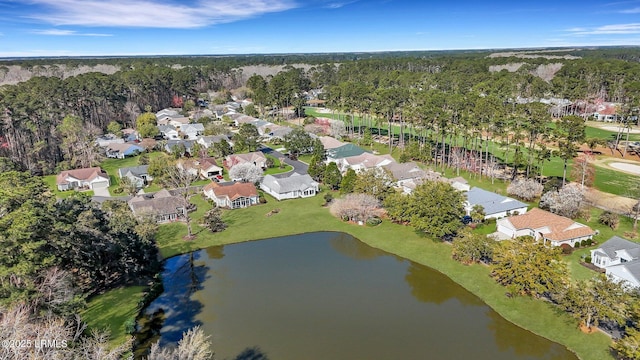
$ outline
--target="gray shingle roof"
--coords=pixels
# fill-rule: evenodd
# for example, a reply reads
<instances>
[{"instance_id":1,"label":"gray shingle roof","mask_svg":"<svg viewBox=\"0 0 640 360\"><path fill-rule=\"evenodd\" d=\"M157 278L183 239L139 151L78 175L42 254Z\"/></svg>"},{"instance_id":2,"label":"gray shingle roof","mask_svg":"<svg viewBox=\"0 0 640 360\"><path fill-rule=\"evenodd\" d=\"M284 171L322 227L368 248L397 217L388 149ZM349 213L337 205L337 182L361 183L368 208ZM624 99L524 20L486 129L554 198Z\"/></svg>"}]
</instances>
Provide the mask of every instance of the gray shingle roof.
<instances>
[{"instance_id":1,"label":"gray shingle roof","mask_svg":"<svg viewBox=\"0 0 640 360\"><path fill-rule=\"evenodd\" d=\"M181 197L172 195L166 190L164 189L154 194L138 195L129 200L128 203L132 211L137 215L144 213L152 213L158 215L165 215L169 214L182 213L182 208L184 203Z\"/></svg>"},{"instance_id":2,"label":"gray shingle roof","mask_svg":"<svg viewBox=\"0 0 640 360\"><path fill-rule=\"evenodd\" d=\"M627 262L616 265L611 266L611 268L616 267L618 267L626 269L629 274L633 276L636 280L638 282L640 282L640 260L636 260L628 262Z\"/></svg>"},{"instance_id":3,"label":"gray shingle roof","mask_svg":"<svg viewBox=\"0 0 640 360\"><path fill-rule=\"evenodd\" d=\"M127 167L118 169L118 173L120 178L121 178L131 171L132 176L137 176L144 175L148 173L148 165L139 165L141 166L131 167Z\"/></svg>"},{"instance_id":4,"label":"gray shingle roof","mask_svg":"<svg viewBox=\"0 0 640 360\"><path fill-rule=\"evenodd\" d=\"M318 183L313 180L308 174L301 175L297 173L293 173L291 176L284 178L277 178L271 175L267 175L262 179L262 184L268 187L275 192L279 194L295 191L301 191L317 186Z\"/></svg>"},{"instance_id":5,"label":"gray shingle roof","mask_svg":"<svg viewBox=\"0 0 640 360\"><path fill-rule=\"evenodd\" d=\"M625 250L631 255L635 258L640 258L640 244L633 242L617 236L613 236L599 247L609 258L613 258L617 257L616 251Z\"/></svg>"},{"instance_id":6,"label":"gray shingle roof","mask_svg":"<svg viewBox=\"0 0 640 360\"><path fill-rule=\"evenodd\" d=\"M527 207L527 204L521 202L511 198L507 197L477 187L473 187L466 194L468 201L471 206L480 205L484 208L485 215L494 214L507 211L515 210L520 208Z\"/></svg>"}]
</instances>

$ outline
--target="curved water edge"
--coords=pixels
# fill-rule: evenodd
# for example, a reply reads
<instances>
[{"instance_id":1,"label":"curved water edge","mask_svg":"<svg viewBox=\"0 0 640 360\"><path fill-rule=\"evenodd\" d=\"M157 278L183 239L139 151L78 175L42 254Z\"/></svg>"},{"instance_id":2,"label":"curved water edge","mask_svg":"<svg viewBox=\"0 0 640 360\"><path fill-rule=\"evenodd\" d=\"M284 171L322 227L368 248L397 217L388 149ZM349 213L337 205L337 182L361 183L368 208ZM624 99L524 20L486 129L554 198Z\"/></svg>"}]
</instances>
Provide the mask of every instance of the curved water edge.
<instances>
[{"instance_id":1,"label":"curved water edge","mask_svg":"<svg viewBox=\"0 0 640 360\"><path fill-rule=\"evenodd\" d=\"M367 245L345 233L320 232L209 248L167 259L164 276L165 292L145 310L141 324L160 332L163 343L173 343L191 326L200 325L213 336L214 347L219 357L233 358L242 351L264 352L273 359L302 358L379 358L424 356L426 350L430 358L457 358L466 357L500 359L577 359L566 348L525 330L505 320L477 297L437 271Z\"/></svg>"}]
</instances>

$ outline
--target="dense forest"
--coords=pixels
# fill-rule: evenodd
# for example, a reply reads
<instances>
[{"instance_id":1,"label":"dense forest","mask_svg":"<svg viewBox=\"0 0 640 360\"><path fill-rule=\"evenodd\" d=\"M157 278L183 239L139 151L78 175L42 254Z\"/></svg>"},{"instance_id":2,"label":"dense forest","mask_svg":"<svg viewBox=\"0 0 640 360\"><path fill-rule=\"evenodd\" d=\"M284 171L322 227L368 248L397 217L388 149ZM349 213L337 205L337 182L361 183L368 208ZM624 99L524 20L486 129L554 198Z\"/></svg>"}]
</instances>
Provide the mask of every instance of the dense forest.
<instances>
[{"instance_id":1,"label":"dense forest","mask_svg":"<svg viewBox=\"0 0 640 360\"><path fill-rule=\"evenodd\" d=\"M135 120L148 106L154 111L171 106L174 96L193 98L206 91L232 90L247 84L259 108L292 106L300 107L302 92L311 88L323 88L329 107L369 116L371 127L382 126L380 119L393 121L413 131L421 131L425 138L436 144L461 133L469 134L468 143L458 144L468 149L474 140L479 147L480 133L543 133L540 129L533 129L529 120L546 112L538 104L516 99L558 98L573 101L610 101L622 104L621 115L631 114L637 107L640 96L640 50L635 48L600 48L521 52L496 54L481 51L457 52L415 52L358 54L258 55L219 57L202 56L145 58L19 59L2 61L0 71L11 65L32 68L63 65L67 67L102 64L116 65L120 70L112 74L92 72L65 78L58 76L38 76L14 85L5 85L0 88L0 106L3 110L0 131L0 156L10 158L22 168L35 174L52 173L64 159L62 121L67 116L80 117L85 133L103 133L110 122L115 121L126 127L135 126ZM240 71L241 66L256 64L279 65L303 63L312 65L307 71L286 65L282 76L251 76ZM513 135L504 141L513 143L525 139Z\"/></svg>"}]
</instances>

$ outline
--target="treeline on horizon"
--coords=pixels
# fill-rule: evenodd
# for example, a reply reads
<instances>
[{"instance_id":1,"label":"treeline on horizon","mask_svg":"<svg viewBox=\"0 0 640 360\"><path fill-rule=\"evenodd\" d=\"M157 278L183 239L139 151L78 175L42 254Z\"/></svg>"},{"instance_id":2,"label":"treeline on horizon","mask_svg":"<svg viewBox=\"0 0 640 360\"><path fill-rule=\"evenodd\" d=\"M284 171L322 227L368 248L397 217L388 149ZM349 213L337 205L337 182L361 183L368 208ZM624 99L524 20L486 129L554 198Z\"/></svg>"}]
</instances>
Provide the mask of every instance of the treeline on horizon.
<instances>
[{"instance_id":1,"label":"treeline on horizon","mask_svg":"<svg viewBox=\"0 0 640 360\"><path fill-rule=\"evenodd\" d=\"M13 65L28 68L35 66L58 65L62 64L71 67L100 65L129 66L134 63L140 64L198 66L204 66L214 64L219 68L227 67L232 68L253 65L283 65L300 63L315 65L330 62L340 62L373 59L406 58L429 59L445 57L470 58L482 58L494 53L504 53L511 52L554 55L559 56L567 55L571 56L631 61L640 62L640 47L628 46L630 47L581 47L559 48L503 49L478 49L407 51L306 53L240 54L219 55L191 54L180 55L98 56L20 57L0 57L0 66L9 66ZM502 57L504 63L512 62L515 58L508 57Z\"/></svg>"},{"instance_id":2,"label":"treeline on horizon","mask_svg":"<svg viewBox=\"0 0 640 360\"><path fill-rule=\"evenodd\" d=\"M16 60L0 62L0 71L9 64L27 67L64 65L69 66L108 64L117 65L120 70L110 75L94 72L66 78L37 76L25 82L0 87L0 157L8 157L21 168L39 174L48 174L57 171L56 166L65 160L61 147L64 139L58 128L67 115L81 118L86 132L102 133L111 121L116 121L124 127L135 127L135 120L148 106L154 111L171 106L174 96L193 98L204 92L234 89L243 86L251 74L243 74L239 68L246 65L292 65L305 63L313 66L307 71L285 67L283 73L296 72L295 76L269 76L263 79L268 86L260 89L260 94L249 94L259 99L262 108L285 106L311 88L325 88L329 102L345 110L370 114L385 119L404 113L412 114L417 126L428 126L428 117L453 117L449 123L458 122L461 111L452 111L451 99L463 100L465 117L486 116L487 109L474 109L479 97L490 97L495 106L502 107L517 97L531 98L554 97L572 100L595 99L624 103L626 109L637 107L640 96L640 48L597 48L587 49L521 50L530 54L549 55L554 58L488 57L489 51L358 53L328 54L256 55L220 57L197 56L141 58L69 58ZM563 64L549 82L535 75L539 65ZM489 66L524 63L517 71L489 72ZM494 108L494 115L508 118L519 115ZM432 94L440 100L429 103L424 99ZM565 55L580 56L580 60L557 58Z\"/></svg>"}]
</instances>

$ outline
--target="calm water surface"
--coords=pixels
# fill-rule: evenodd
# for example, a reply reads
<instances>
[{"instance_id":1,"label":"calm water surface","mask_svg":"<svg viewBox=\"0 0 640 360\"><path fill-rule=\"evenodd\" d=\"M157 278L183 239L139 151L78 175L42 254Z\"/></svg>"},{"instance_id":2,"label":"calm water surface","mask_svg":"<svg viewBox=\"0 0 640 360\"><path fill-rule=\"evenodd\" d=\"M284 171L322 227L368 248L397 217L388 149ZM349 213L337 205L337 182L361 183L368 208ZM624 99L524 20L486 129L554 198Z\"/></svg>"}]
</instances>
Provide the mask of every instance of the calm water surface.
<instances>
[{"instance_id":1,"label":"calm water surface","mask_svg":"<svg viewBox=\"0 0 640 360\"><path fill-rule=\"evenodd\" d=\"M167 260L164 276L165 292L146 309L148 327L159 329L161 343L176 343L186 329L199 324L211 336L217 359L258 359L261 353L272 360L317 359L577 359L574 355L561 346L522 329L508 322L478 299L442 274L423 266L370 247L347 234L326 232L300 235L210 248Z\"/></svg>"}]
</instances>

